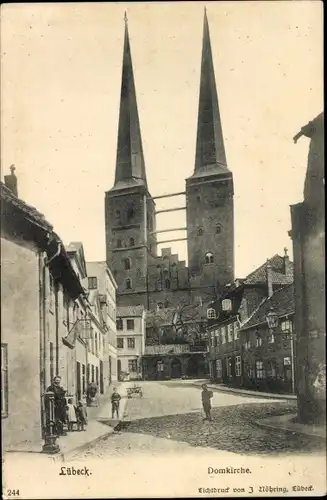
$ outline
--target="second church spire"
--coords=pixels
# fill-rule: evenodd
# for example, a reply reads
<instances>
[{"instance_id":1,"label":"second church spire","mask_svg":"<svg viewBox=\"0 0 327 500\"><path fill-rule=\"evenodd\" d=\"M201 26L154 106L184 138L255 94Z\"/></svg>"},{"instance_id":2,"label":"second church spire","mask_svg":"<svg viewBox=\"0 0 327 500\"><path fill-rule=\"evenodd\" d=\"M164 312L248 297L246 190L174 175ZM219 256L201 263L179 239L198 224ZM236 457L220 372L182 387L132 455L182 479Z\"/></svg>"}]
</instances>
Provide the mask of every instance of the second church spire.
<instances>
[{"instance_id":1,"label":"second church spire","mask_svg":"<svg viewBox=\"0 0 327 500\"><path fill-rule=\"evenodd\" d=\"M219 106L213 63L207 14L205 9L204 15L203 38L199 101L198 116L197 139L196 148L195 173L200 174L200 170L215 166L220 167L227 167Z\"/></svg>"}]
</instances>

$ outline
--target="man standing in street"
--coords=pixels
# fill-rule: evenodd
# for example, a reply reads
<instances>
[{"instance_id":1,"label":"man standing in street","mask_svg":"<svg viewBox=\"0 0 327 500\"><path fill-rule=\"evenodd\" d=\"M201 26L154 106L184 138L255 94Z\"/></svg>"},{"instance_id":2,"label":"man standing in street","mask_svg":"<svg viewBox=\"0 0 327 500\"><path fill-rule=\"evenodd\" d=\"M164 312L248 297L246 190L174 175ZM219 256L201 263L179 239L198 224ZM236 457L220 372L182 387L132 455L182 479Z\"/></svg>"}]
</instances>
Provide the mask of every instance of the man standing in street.
<instances>
[{"instance_id":1,"label":"man standing in street","mask_svg":"<svg viewBox=\"0 0 327 500\"><path fill-rule=\"evenodd\" d=\"M63 389L60 384L61 384L61 377L58 375L54 377L51 385L47 388L47 392L54 392L54 407L55 425L56 431L58 436L67 434L63 429L66 418L66 402L65 395L67 391Z\"/></svg>"},{"instance_id":2,"label":"man standing in street","mask_svg":"<svg viewBox=\"0 0 327 500\"><path fill-rule=\"evenodd\" d=\"M116 388L114 388L111 396L112 412L112 419L114 419L114 418L115 412L118 420L119 418L119 409L121 397Z\"/></svg>"},{"instance_id":3,"label":"man standing in street","mask_svg":"<svg viewBox=\"0 0 327 500\"><path fill-rule=\"evenodd\" d=\"M206 416L205 416L204 420L207 420L212 421L211 414L211 399L213 396L213 391L209 390L206 384L202 384L202 394L201 392L202 399L202 403L204 411Z\"/></svg>"}]
</instances>

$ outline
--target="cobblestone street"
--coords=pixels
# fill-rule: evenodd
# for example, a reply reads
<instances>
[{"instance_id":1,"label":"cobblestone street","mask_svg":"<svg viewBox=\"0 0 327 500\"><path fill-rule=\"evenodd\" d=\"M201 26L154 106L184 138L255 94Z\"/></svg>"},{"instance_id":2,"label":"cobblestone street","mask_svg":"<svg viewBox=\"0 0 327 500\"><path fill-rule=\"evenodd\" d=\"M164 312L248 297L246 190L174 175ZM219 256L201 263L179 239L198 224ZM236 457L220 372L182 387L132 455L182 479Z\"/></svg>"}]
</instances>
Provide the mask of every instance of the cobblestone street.
<instances>
[{"instance_id":1,"label":"cobblestone street","mask_svg":"<svg viewBox=\"0 0 327 500\"><path fill-rule=\"evenodd\" d=\"M123 420L118 431L73 457L76 460L95 457L118 456L134 453L145 453L155 455L161 452L169 453L188 449L192 447L210 448L212 450L232 452L242 455L265 455L314 453L319 454L324 453L324 445L322 441L302 435L276 432L256 426L255 421L270 416L295 412L296 403L292 401L282 401L215 392L213 399L213 423L204 422L201 406L200 389L192 386L167 382L142 382L144 398L136 396L128 400Z\"/></svg>"}]
</instances>

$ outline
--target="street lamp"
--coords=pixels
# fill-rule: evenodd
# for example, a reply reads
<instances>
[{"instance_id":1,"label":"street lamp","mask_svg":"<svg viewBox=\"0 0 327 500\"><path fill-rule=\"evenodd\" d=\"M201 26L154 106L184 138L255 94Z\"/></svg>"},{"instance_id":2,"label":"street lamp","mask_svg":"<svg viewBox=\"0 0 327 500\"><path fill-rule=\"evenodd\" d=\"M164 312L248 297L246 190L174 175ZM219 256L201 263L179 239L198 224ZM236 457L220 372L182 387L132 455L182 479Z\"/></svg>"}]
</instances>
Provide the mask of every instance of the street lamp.
<instances>
[{"instance_id":1,"label":"street lamp","mask_svg":"<svg viewBox=\"0 0 327 500\"><path fill-rule=\"evenodd\" d=\"M277 314L274 310L272 306L266 316L266 320L270 331L271 330L272 331L277 328L278 324L278 318Z\"/></svg>"}]
</instances>

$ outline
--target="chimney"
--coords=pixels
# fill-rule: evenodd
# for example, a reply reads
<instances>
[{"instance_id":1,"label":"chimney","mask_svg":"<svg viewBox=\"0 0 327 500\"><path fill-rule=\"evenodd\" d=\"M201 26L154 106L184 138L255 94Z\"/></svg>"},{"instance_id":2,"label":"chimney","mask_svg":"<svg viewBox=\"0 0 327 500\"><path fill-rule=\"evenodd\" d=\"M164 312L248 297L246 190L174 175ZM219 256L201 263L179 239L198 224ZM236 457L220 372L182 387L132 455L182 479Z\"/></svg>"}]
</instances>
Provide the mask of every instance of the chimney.
<instances>
[{"instance_id":1,"label":"chimney","mask_svg":"<svg viewBox=\"0 0 327 500\"><path fill-rule=\"evenodd\" d=\"M293 276L293 271L288 254L288 250L285 246L284 250L283 265L283 271L286 276Z\"/></svg>"},{"instance_id":2,"label":"chimney","mask_svg":"<svg viewBox=\"0 0 327 500\"><path fill-rule=\"evenodd\" d=\"M267 260L266 270L267 274L267 282L268 294L268 298L269 298L273 295L273 291L272 272L272 268L270 263L268 259Z\"/></svg>"},{"instance_id":3,"label":"chimney","mask_svg":"<svg viewBox=\"0 0 327 500\"><path fill-rule=\"evenodd\" d=\"M17 178L14 172L15 170L15 166L13 165L12 164L10 168L11 174L9 175L4 176L4 178L5 186L12 191L13 194L17 197L18 197L17 182Z\"/></svg>"}]
</instances>

